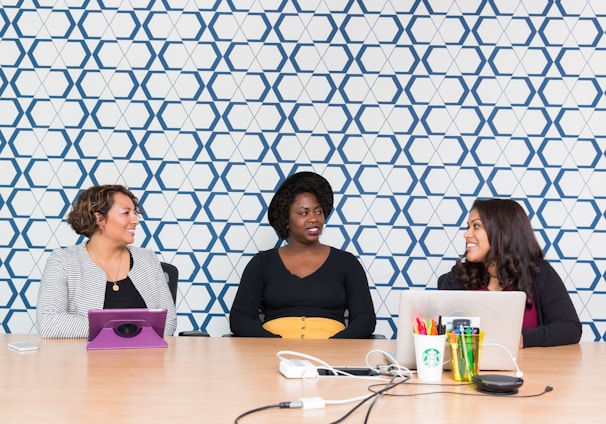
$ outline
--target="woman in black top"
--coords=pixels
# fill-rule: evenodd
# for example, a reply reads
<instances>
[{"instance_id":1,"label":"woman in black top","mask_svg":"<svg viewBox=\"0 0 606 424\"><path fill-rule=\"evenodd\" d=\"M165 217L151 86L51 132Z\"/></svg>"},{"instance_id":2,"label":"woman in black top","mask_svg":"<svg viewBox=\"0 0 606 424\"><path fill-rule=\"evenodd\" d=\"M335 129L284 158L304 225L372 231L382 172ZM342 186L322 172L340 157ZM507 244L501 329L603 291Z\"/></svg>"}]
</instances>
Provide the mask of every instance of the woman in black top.
<instances>
[{"instance_id":1,"label":"woman in black top","mask_svg":"<svg viewBox=\"0 0 606 424\"><path fill-rule=\"evenodd\" d=\"M520 343L520 347L548 346L578 343L581 337L582 327L573 304L563 282L557 273L545 259L543 252L535 238L529 219L521 205L510 199L475 200L469 215L468 228L464 235L466 243L466 252L449 273L441 276L438 281L438 288L449 290L517 290L526 292L527 301Z\"/></svg>"},{"instance_id":2,"label":"woman in black top","mask_svg":"<svg viewBox=\"0 0 606 424\"><path fill-rule=\"evenodd\" d=\"M286 245L256 254L245 268L230 314L231 331L237 336L301 338L362 338L370 336L374 330L376 318L365 272L358 260L350 253L322 244L319 239L325 222L333 207L333 193L328 181L319 175L311 172L301 172L292 175L284 181L275 194L268 208L268 220L280 238L286 240Z\"/></svg>"}]
</instances>

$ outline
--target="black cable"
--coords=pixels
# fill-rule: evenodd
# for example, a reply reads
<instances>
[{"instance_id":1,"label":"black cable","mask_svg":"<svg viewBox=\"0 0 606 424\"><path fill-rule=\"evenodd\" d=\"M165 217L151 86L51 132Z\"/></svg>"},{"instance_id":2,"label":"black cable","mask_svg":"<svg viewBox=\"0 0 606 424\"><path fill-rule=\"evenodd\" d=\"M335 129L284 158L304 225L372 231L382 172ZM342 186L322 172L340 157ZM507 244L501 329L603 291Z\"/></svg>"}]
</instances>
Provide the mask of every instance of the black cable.
<instances>
[{"instance_id":1,"label":"black cable","mask_svg":"<svg viewBox=\"0 0 606 424\"><path fill-rule=\"evenodd\" d=\"M506 393L471 393L451 391L437 391L420 393L398 394L387 393L388 391L401 384L405 383L410 379L409 377L393 376L389 382L384 384L377 384L369 386L369 390L372 394L361 401L343 416L329 424L338 424L342 422L365 403L371 399L373 399L366 413L364 423L367 424L372 409L382 395L398 397L411 397L438 394L449 394L467 396L496 396L514 398L529 398L541 396L554 390L552 386L546 386L542 392L528 395L521 395ZM299 402L279 402L281 403L259 407L245 412L236 417L234 424L238 424L240 419L251 414L265 410L275 408L299 408L303 405ZM434 384L440 386L465 386L470 384L454 383L456 384ZM415 385L434 385L423 383L408 383ZM383 386L381 390L373 391L376 386ZM394 382L398 377L402 377L401 381Z\"/></svg>"},{"instance_id":2,"label":"black cable","mask_svg":"<svg viewBox=\"0 0 606 424\"><path fill-rule=\"evenodd\" d=\"M483 393L471 393L451 391L438 391L418 393L396 394L389 393L385 393L386 396L403 397L410 397L427 395L440 394L450 394L466 396L494 396L516 398L529 398L541 396L553 390L553 386L546 386L542 392L533 394L525 395L521 395L513 394L505 392ZM372 391L374 386L380 386L375 384L368 389ZM379 393L379 391L373 393Z\"/></svg>"},{"instance_id":3,"label":"black cable","mask_svg":"<svg viewBox=\"0 0 606 424\"><path fill-rule=\"evenodd\" d=\"M437 383L415 382L410 382L406 385L430 386L450 387L467 386L471 386L476 385L472 382L466 382L444 383Z\"/></svg>"},{"instance_id":4,"label":"black cable","mask_svg":"<svg viewBox=\"0 0 606 424\"><path fill-rule=\"evenodd\" d=\"M244 417L252 414L258 412L269 409L276 408L284 409L285 408L290 408L291 402L281 402L277 404L273 404L260 407L247 411L241 414L235 419L234 424L238 424L240 419Z\"/></svg>"},{"instance_id":5,"label":"black cable","mask_svg":"<svg viewBox=\"0 0 606 424\"><path fill-rule=\"evenodd\" d=\"M373 399L373 402L368 409L372 409L372 407L378 398L384 393L399 385L404 383L410 379L410 377L405 377L396 375L387 383L381 385L385 387L377 392L373 392L372 394L361 401L343 416L335 421L334 421L329 424L337 424L342 422L365 403L371 399ZM402 377L401 381L394 382L398 377ZM368 418L369 412L367 412L367 420Z\"/></svg>"},{"instance_id":6,"label":"black cable","mask_svg":"<svg viewBox=\"0 0 606 424\"><path fill-rule=\"evenodd\" d=\"M381 396L386 392L392 388L409 380L410 378L411 377L407 377L406 379L395 384L393 383L396 378L395 374L390 381L388 382L390 383L385 384L385 388L381 391L377 393L374 398L372 403L368 407L364 422L364 424L367 424L370 417L370 414L374 406L378 401Z\"/></svg>"},{"instance_id":7,"label":"black cable","mask_svg":"<svg viewBox=\"0 0 606 424\"><path fill-rule=\"evenodd\" d=\"M351 415L356 410L360 407L367 401L370 399L375 399L369 408L370 410L380 395L402 383L408 381L411 377L404 377L396 375L387 383L381 386L386 386L382 389L373 393L359 403L341 418L329 424L337 424L341 422ZM241 418L252 414L258 412L269 409L276 408L284 409L285 408L301 408L303 404L299 401L295 401L291 402L281 402L277 404L273 404L260 407L247 411L241 414L235 419L234 424L238 424ZM393 383L396 378L402 377L402 380L395 383ZM367 420L368 418L370 412L367 412Z\"/></svg>"},{"instance_id":8,"label":"black cable","mask_svg":"<svg viewBox=\"0 0 606 424\"><path fill-rule=\"evenodd\" d=\"M383 393L379 393L374 396L373 400L369 406L367 410L366 415L364 420L364 424L367 424L372 410L375 404L376 404Z\"/></svg>"}]
</instances>

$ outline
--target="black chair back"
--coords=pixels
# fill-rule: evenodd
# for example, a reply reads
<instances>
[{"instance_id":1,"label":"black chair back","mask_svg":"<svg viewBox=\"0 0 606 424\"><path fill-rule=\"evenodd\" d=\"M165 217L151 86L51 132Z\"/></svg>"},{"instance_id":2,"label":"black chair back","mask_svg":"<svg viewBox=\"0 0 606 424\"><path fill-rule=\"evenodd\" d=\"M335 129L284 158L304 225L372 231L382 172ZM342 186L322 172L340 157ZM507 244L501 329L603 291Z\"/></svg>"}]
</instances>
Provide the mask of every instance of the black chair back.
<instances>
[{"instance_id":1,"label":"black chair back","mask_svg":"<svg viewBox=\"0 0 606 424\"><path fill-rule=\"evenodd\" d=\"M167 277L167 280L169 287L173 300L176 304L177 289L178 281L178 268L171 264L165 262L161 262L161 266Z\"/></svg>"}]
</instances>

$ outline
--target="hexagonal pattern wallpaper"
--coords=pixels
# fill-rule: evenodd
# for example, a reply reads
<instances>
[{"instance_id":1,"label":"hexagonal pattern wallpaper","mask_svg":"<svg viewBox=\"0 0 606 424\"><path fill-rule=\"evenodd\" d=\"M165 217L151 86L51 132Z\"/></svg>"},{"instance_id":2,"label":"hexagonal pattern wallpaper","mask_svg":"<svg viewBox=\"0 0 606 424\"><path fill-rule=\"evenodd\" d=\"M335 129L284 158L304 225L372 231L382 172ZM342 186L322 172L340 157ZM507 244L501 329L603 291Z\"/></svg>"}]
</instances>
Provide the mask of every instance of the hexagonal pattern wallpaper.
<instances>
[{"instance_id":1,"label":"hexagonal pattern wallpaper","mask_svg":"<svg viewBox=\"0 0 606 424\"><path fill-rule=\"evenodd\" d=\"M53 248L81 242L64 221L79 190L94 184L119 183L129 186L140 199L145 213L136 240L179 268L178 330L202 329L217 337L229 331L227 316L245 263L259 250L276 246L278 241L265 216L268 203L279 182L296 170L310 169L325 175L336 191L336 209L329 218L323 241L356 254L367 271L378 317L377 332L394 337L400 290L435 288L438 275L448 271L464 248L462 235L468 209L476 197L511 197L524 203L541 244L566 283L584 326L583 341L606 339L606 3L596 1L436 0L307 0L59 1L2 1L0 12L0 320L3 332L33 333L38 286L47 257Z\"/></svg>"}]
</instances>

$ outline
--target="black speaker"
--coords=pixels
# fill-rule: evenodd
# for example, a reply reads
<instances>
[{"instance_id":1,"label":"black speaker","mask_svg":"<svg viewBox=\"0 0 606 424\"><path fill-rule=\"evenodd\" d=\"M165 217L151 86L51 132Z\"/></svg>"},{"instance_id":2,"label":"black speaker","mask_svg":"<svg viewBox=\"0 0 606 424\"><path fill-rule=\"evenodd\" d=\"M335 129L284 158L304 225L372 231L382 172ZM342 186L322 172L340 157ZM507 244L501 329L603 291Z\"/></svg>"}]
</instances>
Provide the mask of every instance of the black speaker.
<instances>
[{"instance_id":1,"label":"black speaker","mask_svg":"<svg viewBox=\"0 0 606 424\"><path fill-rule=\"evenodd\" d=\"M471 378L476 387L480 392L492 394L515 394L518 392L518 388L522 386L524 382L522 378L497 374L487 374L483 375L478 375Z\"/></svg>"}]
</instances>

